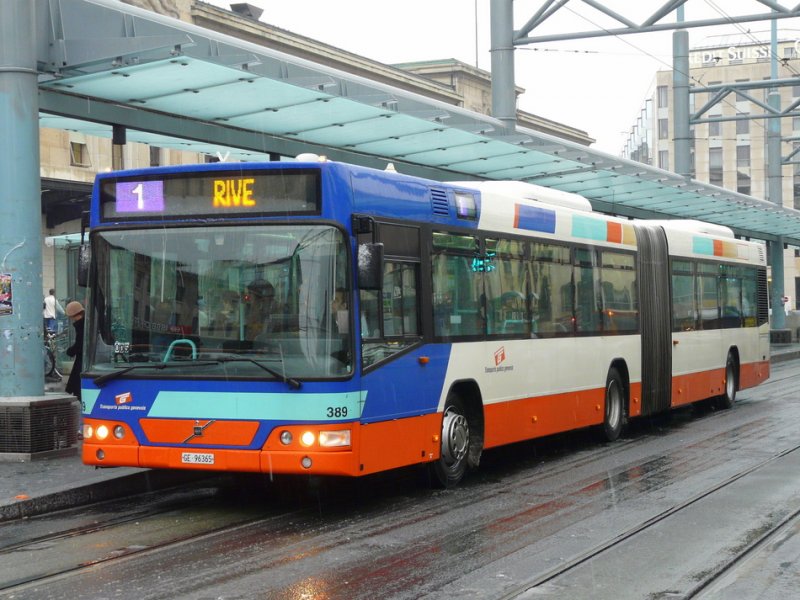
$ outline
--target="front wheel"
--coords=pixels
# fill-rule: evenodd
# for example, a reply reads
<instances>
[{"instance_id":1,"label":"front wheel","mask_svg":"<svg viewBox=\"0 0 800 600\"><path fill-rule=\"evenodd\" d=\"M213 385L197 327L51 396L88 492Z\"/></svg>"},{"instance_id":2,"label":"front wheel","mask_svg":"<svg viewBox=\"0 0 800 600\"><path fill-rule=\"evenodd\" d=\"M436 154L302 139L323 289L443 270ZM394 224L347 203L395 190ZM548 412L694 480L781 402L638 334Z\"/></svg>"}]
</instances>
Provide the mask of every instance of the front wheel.
<instances>
[{"instance_id":1,"label":"front wheel","mask_svg":"<svg viewBox=\"0 0 800 600\"><path fill-rule=\"evenodd\" d=\"M470 428L463 402L458 394L451 392L446 401L443 414L441 437L441 454L439 459L432 464L432 471L437 481L442 487L451 488L458 484L465 474L467 467L470 442Z\"/></svg>"},{"instance_id":2,"label":"front wheel","mask_svg":"<svg viewBox=\"0 0 800 600\"><path fill-rule=\"evenodd\" d=\"M616 368L611 368L608 373L605 391L605 406L603 428L603 436L606 441L614 441L618 439L621 434L625 420L625 399L626 395L623 380Z\"/></svg>"}]
</instances>

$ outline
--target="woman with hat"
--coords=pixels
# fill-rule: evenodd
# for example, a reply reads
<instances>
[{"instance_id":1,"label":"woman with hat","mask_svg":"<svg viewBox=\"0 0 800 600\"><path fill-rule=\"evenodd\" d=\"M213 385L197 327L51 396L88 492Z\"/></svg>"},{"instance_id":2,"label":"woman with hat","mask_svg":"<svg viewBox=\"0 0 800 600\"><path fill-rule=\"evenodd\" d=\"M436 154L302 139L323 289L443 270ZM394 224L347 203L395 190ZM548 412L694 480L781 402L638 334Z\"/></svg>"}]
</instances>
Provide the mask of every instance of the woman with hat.
<instances>
[{"instance_id":1,"label":"woman with hat","mask_svg":"<svg viewBox=\"0 0 800 600\"><path fill-rule=\"evenodd\" d=\"M72 323L75 330L75 341L66 351L67 356L74 357L74 362L65 389L66 392L75 396L80 400L81 398L81 390L80 375L82 367L82 359L84 335L84 308L80 302L76 301L70 301L65 308L65 313Z\"/></svg>"}]
</instances>

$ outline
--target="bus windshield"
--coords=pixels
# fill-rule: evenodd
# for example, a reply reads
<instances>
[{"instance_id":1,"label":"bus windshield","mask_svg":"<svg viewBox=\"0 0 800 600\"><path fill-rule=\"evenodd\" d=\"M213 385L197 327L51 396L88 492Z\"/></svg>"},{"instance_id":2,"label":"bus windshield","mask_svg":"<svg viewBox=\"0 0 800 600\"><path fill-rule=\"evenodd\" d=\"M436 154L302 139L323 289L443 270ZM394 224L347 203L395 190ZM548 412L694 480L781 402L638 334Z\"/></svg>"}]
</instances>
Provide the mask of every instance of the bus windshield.
<instances>
[{"instance_id":1,"label":"bus windshield","mask_svg":"<svg viewBox=\"0 0 800 600\"><path fill-rule=\"evenodd\" d=\"M352 348L349 276L345 237L341 231L326 224L178 227L97 232L93 242L94 271L91 292L94 319L87 325L87 373L99 377L124 369L136 376L276 379L347 377L352 372Z\"/></svg>"}]
</instances>

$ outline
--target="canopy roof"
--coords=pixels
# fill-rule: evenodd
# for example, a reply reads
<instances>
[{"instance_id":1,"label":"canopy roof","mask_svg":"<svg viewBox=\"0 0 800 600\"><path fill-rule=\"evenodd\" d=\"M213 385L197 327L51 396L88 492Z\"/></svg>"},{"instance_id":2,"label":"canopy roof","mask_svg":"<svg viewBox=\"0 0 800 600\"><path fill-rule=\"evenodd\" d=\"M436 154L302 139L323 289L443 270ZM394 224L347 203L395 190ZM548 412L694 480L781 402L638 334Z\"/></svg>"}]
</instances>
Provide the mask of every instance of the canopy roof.
<instances>
[{"instance_id":1,"label":"canopy roof","mask_svg":"<svg viewBox=\"0 0 800 600\"><path fill-rule=\"evenodd\" d=\"M694 180L527 129L506 130L498 120L260 46L110 0L36 0L38 13L41 125L111 138L112 123L128 127L128 140L207 153L231 160L268 160L271 153L289 156L311 151L339 160L380 167L391 161L399 171L441 180L488 179L516 179L584 195L597 210L638 218L694 218L730 227L739 235L800 245L800 212Z\"/></svg>"}]
</instances>

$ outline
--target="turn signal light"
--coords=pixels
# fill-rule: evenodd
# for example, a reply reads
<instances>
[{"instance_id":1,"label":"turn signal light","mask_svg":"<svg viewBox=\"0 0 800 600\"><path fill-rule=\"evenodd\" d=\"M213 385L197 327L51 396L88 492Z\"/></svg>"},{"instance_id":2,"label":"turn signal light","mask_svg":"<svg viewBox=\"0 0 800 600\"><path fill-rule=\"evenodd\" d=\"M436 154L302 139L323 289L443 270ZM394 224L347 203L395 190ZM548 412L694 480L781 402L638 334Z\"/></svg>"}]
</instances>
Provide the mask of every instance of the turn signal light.
<instances>
[{"instance_id":1,"label":"turn signal light","mask_svg":"<svg viewBox=\"0 0 800 600\"><path fill-rule=\"evenodd\" d=\"M322 431L319 434L319 443L321 447L343 447L351 445L351 431L349 430Z\"/></svg>"}]
</instances>

